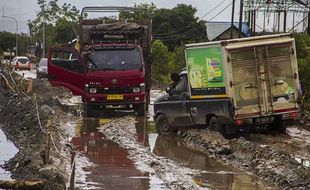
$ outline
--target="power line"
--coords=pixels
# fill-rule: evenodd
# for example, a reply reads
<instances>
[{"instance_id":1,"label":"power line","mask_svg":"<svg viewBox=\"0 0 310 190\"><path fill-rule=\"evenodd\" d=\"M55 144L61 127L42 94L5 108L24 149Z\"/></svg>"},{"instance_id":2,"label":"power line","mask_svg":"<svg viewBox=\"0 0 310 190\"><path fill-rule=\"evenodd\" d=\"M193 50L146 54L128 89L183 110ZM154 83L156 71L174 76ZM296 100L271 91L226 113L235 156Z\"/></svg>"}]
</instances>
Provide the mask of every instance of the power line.
<instances>
[{"instance_id":1,"label":"power line","mask_svg":"<svg viewBox=\"0 0 310 190\"><path fill-rule=\"evenodd\" d=\"M196 27L194 27L189 30L185 32L179 34L173 35L166 37L156 37L156 36L153 38L158 39L162 41L171 41L179 39L185 36L185 34L189 32L194 29L196 29ZM207 22L211 21L227 9L232 3L231 2L219 12L213 17L207 21Z\"/></svg>"},{"instance_id":2,"label":"power line","mask_svg":"<svg viewBox=\"0 0 310 190\"><path fill-rule=\"evenodd\" d=\"M210 22L211 21L223 12L233 3L229 3L225 8L220 11L220 12L210 19L207 21Z\"/></svg>"},{"instance_id":3,"label":"power line","mask_svg":"<svg viewBox=\"0 0 310 190\"><path fill-rule=\"evenodd\" d=\"M176 33L177 32L182 31L182 30L187 28L197 23L192 23L190 24L185 26L185 27L178 29L174 31L169 32L160 34L153 34L153 36L163 36ZM201 19L207 16L212 12L226 1L227 0L224 0L222 1L218 4L212 9L201 17L199 18Z\"/></svg>"}]
</instances>

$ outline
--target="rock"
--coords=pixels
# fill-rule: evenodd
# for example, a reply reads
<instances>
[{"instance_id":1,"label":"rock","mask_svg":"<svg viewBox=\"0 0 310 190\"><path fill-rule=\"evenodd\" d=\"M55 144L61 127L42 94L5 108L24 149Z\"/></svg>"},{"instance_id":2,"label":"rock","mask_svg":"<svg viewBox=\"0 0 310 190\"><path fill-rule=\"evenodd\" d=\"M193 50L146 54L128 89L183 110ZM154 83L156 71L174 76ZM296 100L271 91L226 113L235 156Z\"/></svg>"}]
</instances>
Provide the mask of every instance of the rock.
<instances>
[{"instance_id":1,"label":"rock","mask_svg":"<svg viewBox=\"0 0 310 190\"><path fill-rule=\"evenodd\" d=\"M56 171L54 167L50 166L46 166L46 167L40 169L39 172L39 176L44 179L49 179L53 178L56 174Z\"/></svg>"},{"instance_id":2,"label":"rock","mask_svg":"<svg viewBox=\"0 0 310 190\"><path fill-rule=\"evenodd\" d=\"M54 113L55 111L49 106L45 104L40 107L40 111L41 111L49 115L55 114Z\"/></svg>"},{"instance_id":3,"label":"rock","mask_svg":"<svg viewBox=\"0 0 310 190\"><path fill-rule=\"evenodd\" d=\"M231 147L227 146L223 146L220 148L215 149L215 151L217 154L228 155L232 154L233 153L233 149L232 151Z\"/></svg>"}]
</instances>

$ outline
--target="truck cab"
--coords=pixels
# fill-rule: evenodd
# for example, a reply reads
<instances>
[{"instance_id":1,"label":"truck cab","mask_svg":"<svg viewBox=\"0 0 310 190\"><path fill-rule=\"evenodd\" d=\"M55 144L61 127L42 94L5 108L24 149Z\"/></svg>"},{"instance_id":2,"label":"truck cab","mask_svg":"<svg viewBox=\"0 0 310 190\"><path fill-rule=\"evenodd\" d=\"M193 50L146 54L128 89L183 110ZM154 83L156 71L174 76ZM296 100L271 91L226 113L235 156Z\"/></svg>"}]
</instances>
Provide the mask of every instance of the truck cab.
<instances>
[{"instance_id":1,"label":"truck cab","mask_svg":"<svg viewBox=\"0 0 310 190\"><path fill-rule=\"evenodd\" d=\"M213 130L216 130L226 135L228 133L234 133L224 126L234 125L233 117L234 113L232 100L230 98L208 99L201 99L197 100L193 99L190 99L189 85L188 78L188 74L187 70L183 70L179 75L180 79L178 83L175 87L168 87L166 90L167 93L155 100L154 105L154 119L156 127L158 134L163 136L168 135L175 133L179 129L196 128L200 128L202 129L208 127Z\"/></svg>"}]
</instances>

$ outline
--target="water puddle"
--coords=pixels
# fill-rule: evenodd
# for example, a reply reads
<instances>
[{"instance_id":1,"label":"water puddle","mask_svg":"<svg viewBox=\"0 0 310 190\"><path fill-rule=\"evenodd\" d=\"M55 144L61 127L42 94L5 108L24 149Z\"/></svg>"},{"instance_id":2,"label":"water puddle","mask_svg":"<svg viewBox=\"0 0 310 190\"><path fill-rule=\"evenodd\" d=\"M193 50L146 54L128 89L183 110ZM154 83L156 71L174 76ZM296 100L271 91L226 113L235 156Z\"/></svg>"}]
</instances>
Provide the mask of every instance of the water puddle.
<instances>
[{"instance_id":1,"label":"water puddle","mask_svg":"<svg viewBox=\"0 0 310 190\"><path fill-rule=\"evenodd\" d=\"M2 165L7 161L13 157L18 151L18 150L12 142L8 140L6 136L0 128L0 165L0 179L3 180L11 179L11 175L10 172L7 171L2 168Z\"/></svg>"},{"instance_id":2,"label":"water puddle","mask_svg":"<svg viewBox=\"0 0 310 190\"><path fill-rule=\"evenodd\" d=\"M222 164L214 158L210 157L206 154L189 148L179 139L175 137L161 137L154 133L149 134L149 145L153 153L160 156L176 161L190 168L202 170L200 174L192 177L195 183L203 189L213 189L224 190L228 189L237 190L241 189L254 190L277 189L272 187L267 187L253 176Z\"/></svg>"},{"instance_id":3,"label":"water puddle","mask_svg":"<svg viewBox=\"0 0 310 190\"><path fill-rule=\"evenodd\" d=\"M139 189L143 190L152 189L162 189L159 181L147 172L143 172L137 169L134 162L128 158L128 154L125 149L122 148L117 144L112 141L107 139L102 133L98 132L98 127L106 120L90 119L84 119L76 125L76 134L71 141L83 155L78 158L76 163L77 167L77 173L76 182L77 186L83 189L107 189L111 190L128 189ZM139 137L143 142L144 136Z\"/></svg>"}]
</instances>

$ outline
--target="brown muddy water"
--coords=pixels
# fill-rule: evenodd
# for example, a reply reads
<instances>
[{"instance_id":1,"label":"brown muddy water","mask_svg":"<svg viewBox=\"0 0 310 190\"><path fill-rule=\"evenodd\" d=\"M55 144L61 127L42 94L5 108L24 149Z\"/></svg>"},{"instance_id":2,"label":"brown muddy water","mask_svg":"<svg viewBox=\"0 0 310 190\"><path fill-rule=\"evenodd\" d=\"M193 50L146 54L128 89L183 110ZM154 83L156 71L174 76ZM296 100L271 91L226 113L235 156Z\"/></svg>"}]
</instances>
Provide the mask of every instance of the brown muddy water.
<instances>
[{"instance_id":1,"label":"brown muddy water","mask_svg":"<svg viewBox=\"0 0 310 190\"><path fill-rule=\"evenodd\" d=\"M154 175L145 171L141 171L135 162L129 158L127 151L112 141L107 139L102 133L98 132L98 129L102 123L110 121L107 119L93 119L89 118L77 122L75 130L75 135L71 141L77 148L79 152L77 163L76 186L82 189L107 189L111 190L130 189L148 190L151 189L167 189L161 180ZM153 125L151 121L147 121L145 118L136 118L137 141L145 146L149 146L152 152L159 156L164 157L182 164L187 167L201 171L199 175L192 176L192 180L202 189L213 189L224 190L228 189L235 190L254 190L277 189L266 186L253 176L230 167L224 165L206 154L187 148L185 144L175 137L159 137L154 133L148 134L148 125Z\"/></svg>"},{"instance_id":2,"label":"brown muddy water","mask_svg":"<svg viewBox=\"0 0 310 190\"><path fill-rule=\"evenodd\" d=\"M102 133L98 132L99 124L105 120L99 119L84 119L77 124L75 137L73 137L71 141L78 149L81 154L77 160L77 170L76 183L79 188L84 189L106 189L110 190L131 189L143 190L150 189L164 189L164 186L160 180L150 173L138 170L134 162L128 158L128 154L125 149L122 148L112 141L107 139Z\"/></svg>"},{"instance_id":3,"label":"brown muddy water","mask_svg":"<svg viewBox=\"0 0 310 190\"><path fill-rule=\"evenodd\" d=\"M11 175L10 172L7 171L2 168L2 165L7 161L13 157L14 157L18 150L13 143L9 140L8 140L6 136L1 129L1 126L0 129L0 180L4 180L11 179Z\"/></svg>"}]
</instances>

